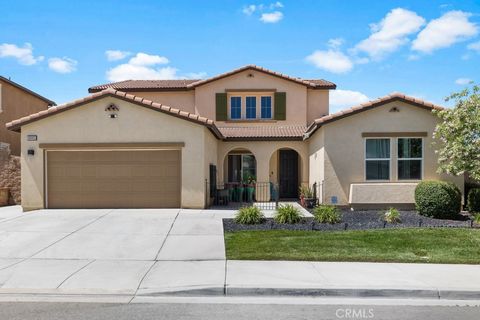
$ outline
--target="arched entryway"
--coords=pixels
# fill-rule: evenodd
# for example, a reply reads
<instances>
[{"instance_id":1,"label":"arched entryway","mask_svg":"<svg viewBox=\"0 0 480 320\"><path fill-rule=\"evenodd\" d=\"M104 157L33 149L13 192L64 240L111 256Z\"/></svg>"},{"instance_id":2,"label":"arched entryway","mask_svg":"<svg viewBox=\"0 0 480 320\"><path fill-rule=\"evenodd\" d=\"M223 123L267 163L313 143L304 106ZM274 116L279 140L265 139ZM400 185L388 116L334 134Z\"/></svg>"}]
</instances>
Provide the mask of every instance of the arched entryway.
<instances>
[{"instance_id":1,"label":"arched entryway","mask_svg":"<svg viewBox=\"0 0 480 320\"><path fill-rule=\"evenodd\" d=\"M224 163L224 180L228 183L245 183L257 180L257 166L256 159L254 155L250 150L242 148L237 148L232 150L225 156Z\"/></svg>"},{"instance_id":2,"label":"arched entryway","mask_svg":"<svg viewBox=\"0 0 480 320\"><path fill-rule=\"evenodd\" d=\"M298 199L299 191L299 187L301 183L301 159L299 154L296 150L289 148L282 148L275 151L272 155L270 161L270 179L278 185L279 199Z\"/></svg>"}]
</instances>

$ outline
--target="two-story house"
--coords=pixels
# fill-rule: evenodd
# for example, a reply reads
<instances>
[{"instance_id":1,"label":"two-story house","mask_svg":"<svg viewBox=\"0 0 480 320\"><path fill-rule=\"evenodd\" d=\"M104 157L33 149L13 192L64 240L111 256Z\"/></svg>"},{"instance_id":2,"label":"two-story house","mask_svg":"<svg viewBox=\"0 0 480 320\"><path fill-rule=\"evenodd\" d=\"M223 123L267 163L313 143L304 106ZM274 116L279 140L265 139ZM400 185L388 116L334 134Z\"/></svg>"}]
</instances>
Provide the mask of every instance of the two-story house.
<instances>
[{"instance_id":1,"label":"two-story house","mask_svg":"<svg viewBox=\"0 0 480 320\"><path fill-rule=\"evenodd\" d=\"M0 76L0 143L5 147L9 147L11 154L19 156L21 147L20 140L20 134L18 133L7 130L6 123L33 113L39 112L46 109L50 106L54 105L56 103L14 82L7 78Z\"/></svg>"},{"instance_id":2,"label":"two-story house","mask_svg":"<svg viewBox=\"0 0 480 320\"><path fill-rule=\"evenodd\" d=\"M259 202L270 201L274 198L288 199L297 198L299 185L317 185L317 196L321 202L352 206L413 205L413 189L421 179L445 179L454 181L463 191L463 177L450 177L436 174L436 156L431 146L432 135L437 119L430 111L442 107L400 94L394 94L333 114L329 114L329 91L337 87L327 80L295 78L259 67L250 65L208 79L198 80L132 80L91 87L91 96L10 122L8 129L22 132L22 204L26 210L39 208L168 207L201 208L211 202L214 191L244 184L254 188L252 199Z\"/></svg>"}]
</instances>

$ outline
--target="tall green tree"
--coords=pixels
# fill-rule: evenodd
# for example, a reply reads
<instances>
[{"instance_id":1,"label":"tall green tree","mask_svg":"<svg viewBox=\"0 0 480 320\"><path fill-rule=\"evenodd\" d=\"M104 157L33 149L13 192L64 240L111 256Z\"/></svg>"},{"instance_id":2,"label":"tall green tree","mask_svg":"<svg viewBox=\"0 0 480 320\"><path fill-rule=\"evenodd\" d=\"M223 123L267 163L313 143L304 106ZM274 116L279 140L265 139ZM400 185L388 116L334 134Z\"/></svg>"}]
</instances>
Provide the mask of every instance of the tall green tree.
<instances>
[{"instance_id":1,"label":"tall green tree","mask_svg":"<svg viewBox=\"0 0 480 320\"><path fill-rule=\"evenodd\" d=\"M459 92L453 93L445 101L454 100L456 105L453 108L440 111L434 111L441 120L436 127L434 134L434 144L438 157L439 165L438 172L459 175L465 173L469 173L470 177L480 182L480 87L476 84L471 86Z\"/></svg>"}]
</instances>

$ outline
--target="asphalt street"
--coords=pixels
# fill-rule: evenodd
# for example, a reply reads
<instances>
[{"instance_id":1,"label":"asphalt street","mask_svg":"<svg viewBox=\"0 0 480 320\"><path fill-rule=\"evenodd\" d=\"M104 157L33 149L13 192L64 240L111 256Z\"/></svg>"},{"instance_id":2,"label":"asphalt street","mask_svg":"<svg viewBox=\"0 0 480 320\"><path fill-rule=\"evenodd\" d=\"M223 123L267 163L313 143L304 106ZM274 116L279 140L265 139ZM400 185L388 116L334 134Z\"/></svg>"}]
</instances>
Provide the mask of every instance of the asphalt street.
<instances>
[{"instance_id":1,"label":"asphalt street","mask_svg":"<svg viewBox=\"0 0 480 320\"><path fill-rule=\"evenodd\" d=\"M163 303L111 304L95 303L19 302L0 303L0 319L17 320L27 320L31 319L40 320L65 319L73 320L84 319L120 320L125 319L133 320L138 319L146 320L153 319L206 319L210 320L223 319L234 320L251 319L313 319L317 320L330 319L400 319L447 320L460 319L464 320L473 319L477 320L480 316L480 308L469 306L408 306L396 305L392 306L378 305L306 305L252 304L245 304Z\"/></svg>"}]
</instances>

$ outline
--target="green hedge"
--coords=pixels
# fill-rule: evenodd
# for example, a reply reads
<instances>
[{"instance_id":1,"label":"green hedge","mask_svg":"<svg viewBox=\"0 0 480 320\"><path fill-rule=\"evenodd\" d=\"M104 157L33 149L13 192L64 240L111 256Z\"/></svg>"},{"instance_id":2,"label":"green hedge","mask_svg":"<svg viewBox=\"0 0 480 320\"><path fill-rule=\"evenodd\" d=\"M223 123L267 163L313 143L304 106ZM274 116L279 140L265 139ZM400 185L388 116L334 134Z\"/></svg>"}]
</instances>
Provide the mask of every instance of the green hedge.
<instances>
[{"instance_id":1,"label":"green hedge","mask_svg":"<svg viewBox=\"0 0 480 320\"><path fill-rule=\"evenodd\" d=\"M480 213L480 188L474 188L469 191L468 196L467 205L469 212L474 213Z\"/></svg>"},{"instance_id":2,"label":"green hedge","mask_svg":"<svg viewBox=\"0 0 480 320\"><path fill-rule=\"evenodd\" d=\"M460 213L461 207L461 192L453 183L441 181L422 181L417 186L415 190L415 198L416 208L419 214L429 217L444 219L454 218Z\"/></svg>"}]
</instances>

